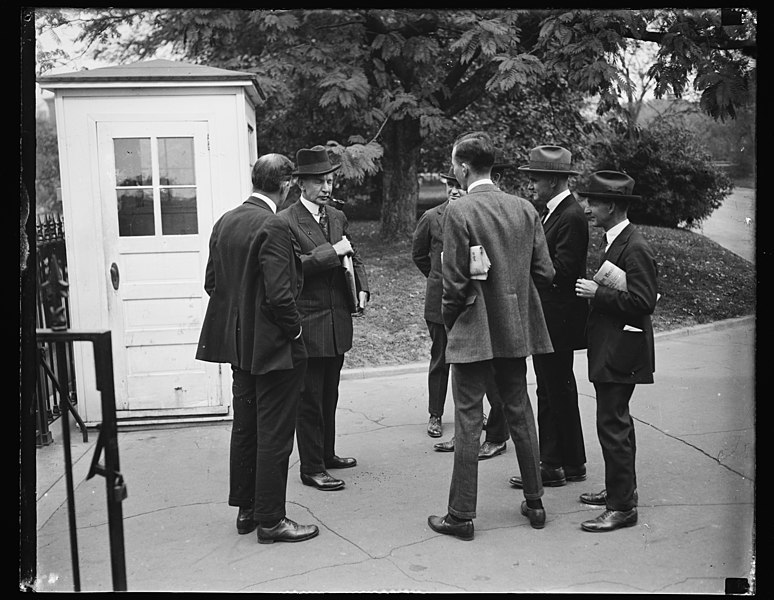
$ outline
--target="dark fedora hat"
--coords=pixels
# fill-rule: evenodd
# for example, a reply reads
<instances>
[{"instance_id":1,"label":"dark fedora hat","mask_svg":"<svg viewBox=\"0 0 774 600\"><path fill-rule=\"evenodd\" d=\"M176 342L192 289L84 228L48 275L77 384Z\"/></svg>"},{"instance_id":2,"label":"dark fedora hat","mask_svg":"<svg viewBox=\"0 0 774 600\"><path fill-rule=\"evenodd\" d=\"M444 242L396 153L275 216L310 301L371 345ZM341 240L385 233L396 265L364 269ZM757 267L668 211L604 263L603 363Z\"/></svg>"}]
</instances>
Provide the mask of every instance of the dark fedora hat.
<instances>
[{"instance_id":1,"label":"dark fedora hat","mask_svg":"<svg viewBox=\"0 0 774 600\"><path fill-rule=\"evenodd\" d=\"M549 145L542 145L532 149L529 154L529 164L519 167L518 171L557 174L578 175L579 172L571 169L571 160L572 156L569 150L559 146Z\"/></svg>"},{"instance_id":2,"label":"dark fedora hat","mask_svg":"<svg viewBox=\"0 0 774 600\"><path fill-rule=\"evenodd\" d=\"M327 152L322 146L317 146L311 149L301 149L297 151L296 158L296 170L292 173L297 176L312 175L322 175L333 172L339 169L342 165L332 165Z\"/></svg>"},{"instance_id":3,"label":"dark fedora hat","mask_svg":"<svg viewBox=\"0 0 774 600\"><path fill-rule=\"evenodd\" d=\"M602 170L593 173L590 177L587 190L583 191L576 191L579 196L609 200L622 200L627 201L640 200L641 196L632 194L633 188L635 183L634 179L625 173L616 171L606 170Z\"/></svg>"},{"instance_id":4,"label":"dark fedora hat","mask_svg":"<svg viewBox=\"0 0 774 600\"><path fill-rule=\"evenodd\" d=\"M459 187L460 184L458 180L457 180L452 167L447 174L440 174L439 177L445 181L450 181L456 182Z\"/></svg>"}]
</instances>

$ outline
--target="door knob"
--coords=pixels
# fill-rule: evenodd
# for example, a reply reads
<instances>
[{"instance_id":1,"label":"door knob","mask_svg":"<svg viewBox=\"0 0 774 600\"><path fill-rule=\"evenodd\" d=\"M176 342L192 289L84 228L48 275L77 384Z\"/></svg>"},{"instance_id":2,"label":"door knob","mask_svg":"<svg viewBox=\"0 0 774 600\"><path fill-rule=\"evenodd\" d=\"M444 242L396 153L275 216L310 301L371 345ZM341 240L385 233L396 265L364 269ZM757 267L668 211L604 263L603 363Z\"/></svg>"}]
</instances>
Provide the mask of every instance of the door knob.
<instances>
[{"instance_id":1,"label":"door knob","mask_svg":"<svg viewBox=\"0 0 774 600\"><path fill-rule=\"evenodd\" d=\"M112 285L114 290L118 290L120 280L118 267L116 263L112 263L110 269L110 274Z\"/></svg>"}]
</instances>

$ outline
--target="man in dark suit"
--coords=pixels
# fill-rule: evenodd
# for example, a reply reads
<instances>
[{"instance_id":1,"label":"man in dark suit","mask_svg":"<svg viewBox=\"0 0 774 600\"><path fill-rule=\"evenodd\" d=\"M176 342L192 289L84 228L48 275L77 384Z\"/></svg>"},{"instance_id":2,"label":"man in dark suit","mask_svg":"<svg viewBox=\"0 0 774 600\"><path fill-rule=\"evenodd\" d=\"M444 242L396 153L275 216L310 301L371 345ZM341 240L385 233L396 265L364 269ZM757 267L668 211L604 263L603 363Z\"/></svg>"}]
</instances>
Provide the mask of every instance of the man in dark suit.
<instances>
[{"instance_id":1,"label":"man in dark suit","mask_svg":"<svg viewBox=\"0 0 774 600\"><path fill-rule=\"evenodd\" d=\"M258 543L272 543L276 541L297 542L312 538L320 532L315 525L300 525L285 517L288 461L293 447L297 403L306 366L306 353L302 337L301 316L295 304L304 280L288 227L275 213L277 205L283 201L290 186L293 163L284 155L268 154L258 158L252 169L253 192L247 200L218 219L211 233L204 286L209 298L196 355L198 360L231 364L234 415L230 443L230 482L229 505L238 507L237 532L246 535L257 528Z\"/></svg>"},{"instance_id":2,"label":"man in dark suit","mask_svg":"<svg viewBox=\"0 0 774 600\"><path fill-rule=\"evenodd\" d=\"M529 164L518 168L529 176L529 190L533 195L532 202L540 213L550 254L556 274L551 287L540 290L541 301L554 352L533 355L533 365L537 382L538 426L542 482L545 487L563 486L569 481L582 481L586 479L586 457L578 401L578 394L573 368L575 350L585 348L585 327L588 303L575 295L575 283L578 278L585 277L588 245L588 222L580 205L568 188L568 177L579 173L571 169L571 152L559 146L543 145L530 150ZM509 480L512 487L522 488L521 476L515 476Z\"/></svg>"},{"instance_id":3,"label":"man in dark suit","mask_svg":"<svg viewBox=\"0 0 774 600\"><path fill-rule=\"evenodd\" d=\"M483 399L488 381L494 380L500 394L524 483L524 500L520 509L534 528L542 528L545 523L536 426L527 391L526 374L526 356L553 351L536 288L550 285L555 275L537 210L526 200L497 190L490 177L495 151L491 137L482 131L461 136L452 147L452 164L456 178L468 193L448 206L444 223L442 312L448 335L446 359L452 366L452 390L455 408L455 450L447 513L444 517L430 515L428 525L435 531L465 540L473 540L477 501L479 444L483 418ZM474 249L482 246L488 259Z\"/></svg>"},{"instance_id":4,"label":"man in dark suit","mask_svg":"<svg viewBox=\"0 0 774 600\"><path fill-rule=\"evenodd\" d=\"M441 256L443 248L443 220L447 205L465 194L451 169L448 174L439 175L446 185L447 201L424 212L417 223L412 242L412 260L427 279L424 310L424 314L431 340L431 355L428 373L429 410L430 416L427 428L428 435L439 438L442 434L442 419L447 394L450 365L445 360L447 337L441 313L441 300L443 285L441 265ZM492 406L490 423L485 423L486 437L479 450L479 459L489 459L505 451L508 437L507 424L494 385L487 388L487 396ZM434 444L434 450L441 452L454 452L454 436L450 440ZM494 165L493 169L506 165Z\"/></svg>"},{"instance_id":5,"label":"man in dark suit","mask_svg":"<svg viewBox=\"0 0 774 600\"><path fill-rule=\"evenodd\" d=\"M605 488L602 492L581 494L580 500L588 504L605 506L606 510L594 519L583 522L581 526L584 531L602 532L635 525L637 521L637 484L635 467L636 447L634 424L629 412L629 403L636 384L652 384L656 361L651 317L658 299L658 272L653 250L639 231L628 221L628 203L642 199L632 194L635 181L624 173L613 171L598 171L591 176L587 191L578 193L583 199L584 211L592 225L604 229L599 265L608 261L625 272L625 280L618 288L580 277L576 283L576 295L588 300L590 306L587 324L589 380L594 384L597 404L596 425L605 465Z\"/></svg>"},{"instance_id":6,"label":"man in dark suit","mask_svg":"<svg viewBox=\"0 0 774 600\"><path fill-rule=\"evenodd\" d=\"M297 201L278 214L288 225L299 245L304 277L304 286L298 301L303 327L303 337L309 358L298 414L297 435L300 459L300 476L303 483L325 491L343 489L345 482L330 475L327 470L355 467L356 458L337 456L335 450L336 426L335 422L340 374L346 352L351 349L353 337L352 311L363 311L370 294L365 267L358 253L349 240L348 222L343 212L330 205L335 171L341 166L333 166L324 147L317 146L311 149L302 149L297 152L297 169L294 173L301 195ZM342 263L343 257L351 257L358 300L350 298L350 290Z\"/></svg>"}]
</instances>

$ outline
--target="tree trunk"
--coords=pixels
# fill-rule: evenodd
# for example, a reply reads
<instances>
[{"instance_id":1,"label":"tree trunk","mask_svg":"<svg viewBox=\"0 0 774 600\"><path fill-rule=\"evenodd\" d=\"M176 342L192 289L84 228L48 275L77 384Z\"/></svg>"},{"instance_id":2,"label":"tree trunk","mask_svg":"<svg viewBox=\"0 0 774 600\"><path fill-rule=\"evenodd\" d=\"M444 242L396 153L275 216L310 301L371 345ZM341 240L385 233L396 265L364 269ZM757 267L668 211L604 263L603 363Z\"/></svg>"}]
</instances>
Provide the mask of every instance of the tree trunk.
<instances>
[{"instance_id":1,"label":"tree trunk","mask_svg":"<svg viewBox=\"0 0 774 600\"><path fill-rule=\"evenodd\" d=\"M406 118L388 122L383 131L384 154L382 160L382 173L381 236L387 240L394 240L412 236L416 224L416 207L419 190L417 162L418 163L421 139L418 119Z\"/></svg>"}]
</instances>

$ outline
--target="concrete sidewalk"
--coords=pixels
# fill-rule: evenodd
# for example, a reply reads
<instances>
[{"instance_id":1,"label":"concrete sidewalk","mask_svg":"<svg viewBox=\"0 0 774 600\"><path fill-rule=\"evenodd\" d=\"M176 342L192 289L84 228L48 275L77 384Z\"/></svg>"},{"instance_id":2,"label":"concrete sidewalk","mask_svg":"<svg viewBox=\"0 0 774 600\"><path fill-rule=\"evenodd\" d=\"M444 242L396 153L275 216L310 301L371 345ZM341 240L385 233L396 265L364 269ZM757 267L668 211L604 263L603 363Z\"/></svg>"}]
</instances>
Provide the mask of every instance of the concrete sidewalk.
<instances>
[{"instance_id":1,"label":"concrete sidewalk","mask_svg":"<svg viewBox=\"0 0 774 600\"><path fill-rule=\"evenodd\" d=\"M288 485L288 518L320 526L319 537L299 544L258 545L254 534L239 536L235 530L236 509L227 506L229 423L149 430L119 430L120 464L129 491L123 506L128 591L349 592L686 593L723 594L729 577L755 582L755 319L750 317L656 335L656 384L637 386L631 405L637 428L639 521L635 527L604 534L584 533L578 525L601 511L578 502L578 494L604 488L603 463L595 431L593 387L588 383L585 352L575 353L588 462L588 481L545 490L544 502L549 517L545 529L535 531L518 511L522 493L509 487L507 478L519 472L512 444L502 456L480 463L478 513L472 543L434 533L426 524L428 514L445 514L453 455L434 452L426 431L426 364L346 372L341 385L337 450L340 455L358 457L358 467L334 472L347 482L343 491L325 493L300 484L296 450L292 457ZM73 581L61 443L38 449L38 591L73 591ZM85 444L77 432L72 435L81 591L111 591L112 585L104 478L84 479L96 446L96 431ZM453 403L448 397L443 440L453 434ZM529 362L529 391L534 405L534 376Z\"/></svg>"}]
</instances>

